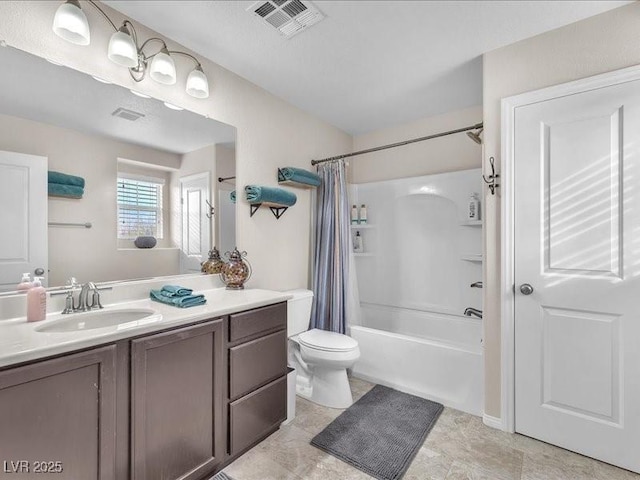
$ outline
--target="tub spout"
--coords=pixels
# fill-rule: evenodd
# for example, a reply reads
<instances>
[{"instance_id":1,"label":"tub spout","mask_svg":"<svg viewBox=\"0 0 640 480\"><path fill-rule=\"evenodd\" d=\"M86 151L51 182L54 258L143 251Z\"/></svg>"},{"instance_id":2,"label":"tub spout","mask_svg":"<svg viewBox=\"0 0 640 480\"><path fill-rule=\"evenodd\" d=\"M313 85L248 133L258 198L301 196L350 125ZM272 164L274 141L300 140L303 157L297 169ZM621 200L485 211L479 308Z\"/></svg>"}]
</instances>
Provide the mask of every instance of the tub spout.
<instances>
[{"instance_id":1,"label":"tub spout","mask_svg":"<svg viewBox=\"0 0 640 480\"><path fill-rule=\"evenodd\" d=\"M466 316L475 316L479 318L482 318L482 310L477 309L470 307L469 307L465 309L464 314Z\"/></svg>"}]
</instances>

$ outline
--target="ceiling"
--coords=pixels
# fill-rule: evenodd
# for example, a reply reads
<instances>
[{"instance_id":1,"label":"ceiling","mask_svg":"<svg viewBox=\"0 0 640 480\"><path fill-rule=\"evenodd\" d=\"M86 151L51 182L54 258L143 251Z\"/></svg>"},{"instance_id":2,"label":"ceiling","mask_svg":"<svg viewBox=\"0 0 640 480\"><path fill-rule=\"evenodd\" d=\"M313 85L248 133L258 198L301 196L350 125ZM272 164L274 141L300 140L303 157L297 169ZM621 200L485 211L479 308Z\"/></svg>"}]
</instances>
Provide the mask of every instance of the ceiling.
<instances>
[{"instance_id":1,"label":"ceiling","mask_svg":"<svg viewBox=\"0 0 640 480\"><path fill-rule=\"evenodd\" d=\"M277 96L352 134L359 134L482 103L482 54L489 51L623 5L630 1L547 1L543 0L507 1L315 1L315 5L327 18L288 40L246 10L254 1L107 0L110 6L245 78Z\"/></svg>"},{"instance_id":2,"label":"ceiling","mask_svg":"<svg viewBox=\"0 0 640 480\"><path fill-rule=\"evenodd\" d=\"M155 99L144 99L134 95L127 89L111 84L100 83L84 73L69 68L54 65L41 58L10 47L0 48L0 62L3 66L3 73L0 77L0 113L107 137L134 144L179 154L190 152L212 144L229 145L235 143L235 128L217 121L211 120L191 112L171 110ZM111 115L119 107L141 113L145 116L133 122Z\"/></svg>"}]
</instances>

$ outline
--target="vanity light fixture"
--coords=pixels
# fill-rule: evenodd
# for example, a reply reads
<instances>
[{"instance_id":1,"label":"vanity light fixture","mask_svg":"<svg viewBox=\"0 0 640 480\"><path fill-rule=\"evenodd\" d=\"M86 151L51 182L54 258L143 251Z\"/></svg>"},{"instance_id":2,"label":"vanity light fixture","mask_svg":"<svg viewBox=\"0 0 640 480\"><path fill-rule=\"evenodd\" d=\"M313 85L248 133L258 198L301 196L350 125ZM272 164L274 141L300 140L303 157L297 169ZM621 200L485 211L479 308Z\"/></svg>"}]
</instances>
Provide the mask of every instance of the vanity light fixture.
<instances>
[{"instance_id":1,"label":"vanity light fixture","mask_svg":"<svg viewBox=\"0 0 640 480\"><path fill-rule=\"evenodd\" d=\"M140 45L134 25L128 20L124 20L119 29L103 10L92 0L86 0L86 3L98 10L114 30L109 42L107 57L117 64L128 68L133 81L140 82L145 78L148 70L151 78L156 82L167 85L174 85L177 80L176 68L172 55L182 55L192 60L195 64L194 69L189 73L186 83L186 93L196 98L208 98L209 94L208 80L203 71L200 61L191 54L180 51L170 51L162 38L153 37L146 40ZM56 11L53 22L53 30L56 35L72 43L79 45L88 45L90 41L90 31L87 18L83 11L79 0L66 0ZM152 42L160 43L160 49L151 54L146 47Z\"/></svg>"}]
</instances>

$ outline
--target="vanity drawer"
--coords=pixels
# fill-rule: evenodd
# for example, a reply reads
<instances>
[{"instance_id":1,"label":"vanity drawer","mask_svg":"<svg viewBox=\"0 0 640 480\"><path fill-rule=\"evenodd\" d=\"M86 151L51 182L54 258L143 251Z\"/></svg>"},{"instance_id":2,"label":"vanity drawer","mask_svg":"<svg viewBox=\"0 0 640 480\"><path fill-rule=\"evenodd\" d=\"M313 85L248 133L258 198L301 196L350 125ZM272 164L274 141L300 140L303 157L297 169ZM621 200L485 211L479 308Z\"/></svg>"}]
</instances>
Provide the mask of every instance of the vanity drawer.
<instances>
[{"instance_id":1,"label":"vanity drawer","mask_svg":"<svg viewBox=\"0 0 640 480\"><path fill-rule=\"evenodd\" d=\"M283 302L278 304L264 307L237 314L230 315L229 341L234 342L260 333L287 327L287 303Z\"/></svg>"},{"instance_id":2,"label":"vanity drawer","mask_svg":"<svg viewBox=\"0 0 640 480\"><path fill-rule=\"evenodd\" d=\"M230 420L230 440L229 451L230 455L235 455L251 445L277 426L286 419L286 410L287 378L283 376L248 395L230 404L229 410Z\"/></svg>"},{"instance_id":3,"label":"vanity drawer","mask_svg":"<svg viewBox=\"0 0 640 480\"><path fill-rule=\"evenodd\" d=\"M280 331L234 347L229 349L229 397L233 400L251 391L269 381L286 374L287 368L287 342L286 331Z\"/></svg>"}]
</instances>

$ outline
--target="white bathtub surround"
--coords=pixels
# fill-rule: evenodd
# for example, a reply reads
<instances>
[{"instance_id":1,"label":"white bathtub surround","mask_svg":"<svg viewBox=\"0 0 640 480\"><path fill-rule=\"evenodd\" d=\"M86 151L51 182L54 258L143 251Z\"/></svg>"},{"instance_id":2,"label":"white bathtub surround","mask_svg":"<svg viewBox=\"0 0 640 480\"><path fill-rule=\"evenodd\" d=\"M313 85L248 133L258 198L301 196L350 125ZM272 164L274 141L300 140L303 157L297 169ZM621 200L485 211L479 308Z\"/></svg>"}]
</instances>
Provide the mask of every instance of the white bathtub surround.
<instances>
[{"instance_id":1,"label":"white bathtub surround","mask_svg":"<svg viewBox=\"0 0 640 480\"><path fill-rule=\"evenodd\" d=\"M483 413L483 367L482 320L462 315L466 307L482 308L482 290L469 285L483 279L482 236L482 221L468 221L468 202L471 195L482 191L480 168L464 171L353 185L351 204L367 204L369 212L368 228L361 230L369 256L356 257L362 319L359 325L351 325L351 334L359 343L362 357L352 370L355 376L440 402L446 405L478 415ZM480 219L484 211L480 204Z\"/></svg>"}]
</instances>

